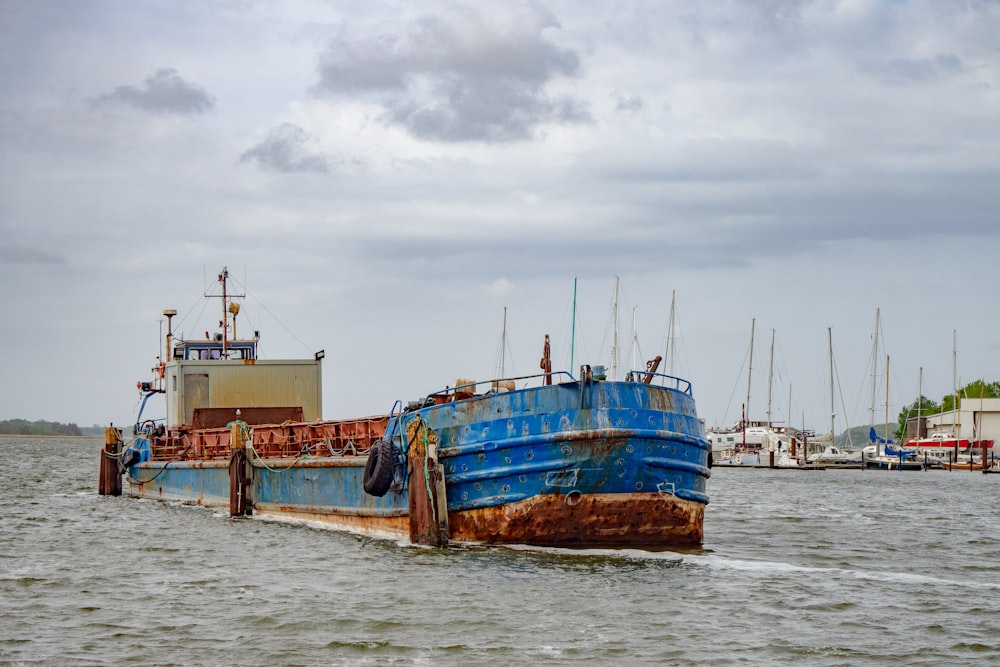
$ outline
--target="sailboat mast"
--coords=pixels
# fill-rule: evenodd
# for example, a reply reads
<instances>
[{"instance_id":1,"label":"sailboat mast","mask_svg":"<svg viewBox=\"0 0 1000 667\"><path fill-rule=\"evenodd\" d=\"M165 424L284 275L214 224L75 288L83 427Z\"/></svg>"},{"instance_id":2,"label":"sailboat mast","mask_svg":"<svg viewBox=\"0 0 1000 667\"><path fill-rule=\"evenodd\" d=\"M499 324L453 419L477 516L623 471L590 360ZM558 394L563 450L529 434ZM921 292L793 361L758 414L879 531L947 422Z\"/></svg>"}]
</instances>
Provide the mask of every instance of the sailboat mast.
<instances>
[{"instance_id":1,"label":"sailboat mast","mask_svg":"<svg viewBox=\"0 0 1000 667\"><path fill-rule=\"evenodd\" d=\"M674 335L675 307L675 289L672 293L671 305L669 317L667 337L667 347L665 357L668 361L669 375L674 375L674 354L675 350Z\"/></svg>"},{"instance_id":2,"label":"sailboat mast","mask_svg":"<svg viewBox=\"0 0 1000 667\"><path fill-rule=\"evenodd\" d=\"M507 317L507 307L504 306L503 311L503 315L501 339L500 362L499 376L502 378L506 378L505 363L506 337Z\"/></svg>"},{"instance_id":3,"label":"sailboat mast","mask_svg":"<svg viewBox=\"0 0 1000 667\"><path fill-rule=\"evenodd\" d=\"M835 419L836 415L835 411L834 388L833 348L832 347L832 327L828 327L829 355L830 379L830 402L831 424L831 445L835 444Z\"/></svg>"},{"instance_id":4,"label":"sailboat mast","mask_svg":"<svg viewBox=\"0 0 1000 667\"><path fill-rule=\"evenodd\" d=\"M960 385L960 382L957 375L957 330L953 330L953 382L955 389L955 403L954 407L956 416L956 434L955 432L956 441L960 441L961 437Z\"/></svg>"},{"instance_id":5,"label":"sailboat mast","mask_svg":"<svg viewBox=\"0 0 1000 667\"><path fill-rule=\"evenodd\" d=\"M971 442L976 440L983 441L980 432L983 416L983 404L985 392L985 379L981 377L980 384L980 408L978 418L978 422L974 413L973 416L973 423L972 436L970 439L970 451L971 449ZM983 443L983 458L984 472L986 469L986 445Z\"/></svg>"},{"instance_id":6,"label":"sailboat mast","mask_svg":"<svg viewBox=\"0 0 1000 667\"><path fill-rule=\"evenodd\" d=\"M637 307L633 306L632 313L632 339L630 369L638 369L641 364L640 359L640 354L637 335L637 324L636 313Z\"/></svg>"},{"instance_id":7,"label":"sailboat mast","mask_svg":"<svg viewBox=\"0 0 1000 667\"><path fill-rule=\"evenodd\" d=\"M574 276L573 291L572 325L571 330L571 347L570 372L573 372L574 366L575 344L576 311L577 307L577 278Z\"/></svg>"},{"instance_id":8,"label":"sailboat mast","mask_svg":"<svg viewBox=\"0 0 1000 667\"><path fill-rule=\"evenodd\" d=\"M793 384L789 383L789 395L788 400L787 421L787 425L791 430L792 424L792 419L791 415L792 405L792 385Z\"/></svg>"},{"instance_id":9,"label":"sailboat mast","mask_svg":"<svg viewBox=\"0 0 1000 667\"><path fill-rule=\"evenodd\" d=\"M921 438L921 425L920 421L921 415L922 393L922 367L919 368L918 385L917 416L916 427L916 436L918 440Z\"/></svg>"},{"instance_id":10,"label":"sailboat mast","mask_svg":"<svg viewBox=\"0 0 1000 667\"><path fill-rule=\"evenodd\" d=\"M957 400L959 396L959 389L957 377L957 330L953 330L953 350L952 354L953 360L953 388L955 389L956 399L956 409L957 407Z\"/></svg>"},{"instance_id":11,"label":"sailboat mast","mask_svg":"<svg viewBox=\"0 0 1000 667\"><path fill-rule=\"evenodd\" d=\"M612 326L613 328L612 335L610 380L618 380L618 362L617 358L618 342L618 306L619 284L619 277L616 276L615 283L615 289L612 314Z\"/></svg>"},{"instance_id":12,"label":"sailboat mast","mask_svg":"<svg viewBox=\"0 0 1000 667\"><path fill-rule=\"evenodd\" d=\"M889 355L886 355L885 360L886 385L885 400L885 425L884 429L885 433L884 438L887 442L889 439L889 389L888 385L889 371Z\"/></svg>"},{"instance_id":13,"label":"sailboat mast","mask_svg":"<svg viewBox=\"0 0 1000 667\"><path fill-rule=\"evenodd\" d=\"M772 424L772 392L773 370L774 341L775 335L775 330L772 329L771 343L769 365L768 388L767 416L768 428L770 428Z\"/></svg>"},{"instance_id":14,"label":"sailboat mast","mask_svg":"<svg viewBox=\"0 0 1000 667\"><path fill-rule=\"evenodd\" d=\"M755 331L755 318L752 318L750 343L748 368L747 391L747 396L744 411L744 433L746 427L745 423L749 414L751 387L752 366L753 358L754 337Z\"/></svg>"},{"instance_id":15,"label":"sailboat mast","mask_svg":"<svg viewBox=\"0 0 1000 667\"><path fill-rule=\"evenodd\" d=\"M874 336L872 359L872 388L870 414L870 426L874 426L875 402L876 398L877 382L878 341L879 333L879 308L876 309Z\"/></svg>"}]
</instances>

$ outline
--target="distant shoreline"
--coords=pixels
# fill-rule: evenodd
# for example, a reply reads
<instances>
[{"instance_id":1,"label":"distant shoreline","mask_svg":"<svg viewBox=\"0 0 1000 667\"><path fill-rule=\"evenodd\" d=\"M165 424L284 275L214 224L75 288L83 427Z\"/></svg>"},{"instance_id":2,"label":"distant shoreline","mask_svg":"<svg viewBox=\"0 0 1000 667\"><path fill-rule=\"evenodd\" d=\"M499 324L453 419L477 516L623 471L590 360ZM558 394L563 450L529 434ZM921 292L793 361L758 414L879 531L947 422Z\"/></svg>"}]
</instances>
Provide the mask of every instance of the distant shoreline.
<instances>
[{"instance_id":1,"label":"distant shoreline","mask_svg":"<svg viewBox=\"0 0 1000 667\"><path fill-rule=\"evenodd\" d=\"M86 439L100 438L104 436L100 435L73 435L51 434L8 434L0 433L0 438L35 438L39 439L50 438L63 438Z\"/></svg>"}]
</instances>

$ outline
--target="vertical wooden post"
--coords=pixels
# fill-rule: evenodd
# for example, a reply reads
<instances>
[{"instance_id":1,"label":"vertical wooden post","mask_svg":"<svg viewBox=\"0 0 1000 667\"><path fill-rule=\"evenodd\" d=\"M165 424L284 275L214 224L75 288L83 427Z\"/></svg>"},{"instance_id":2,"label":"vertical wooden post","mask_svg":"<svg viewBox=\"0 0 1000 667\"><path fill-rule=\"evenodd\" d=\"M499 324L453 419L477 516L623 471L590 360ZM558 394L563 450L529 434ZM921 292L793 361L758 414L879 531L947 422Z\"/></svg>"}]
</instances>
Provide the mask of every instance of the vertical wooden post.
<instances>
[{"instance_id":1,"label":"vertical wooden post","mask_svg":"<svg viewBox=\"0 0 1000 667\"><path fill-rule=\"evenodd\" d=\"M120 447L122 442L120 429L115 428L112 423L105 431L105 445L101 452L101 461L99 471L99 495L121 496L122 491L121 472L119 466Z\"/></svg>"},{"instance_id":2,"label":"vertical wooden post","mask_svg":"<svg viewBox=\"0 0 1000 667\"><path fill-rule=\"evenodd\" d=\"M444 470L437 457L437 434L418 418L410 422L405 429L408 441L409 501L410 538L413 543L434 546L444 546L448 544L450 530L448 523L446 489Z\"/></svg>"},{"instance_id":3,"label":"vertical wooden post","mask_svg":"<svg viewBox=\"0 0 1000 667\"><path fill-rule=\"evenodd\" d=\"M252 514L252 500L249 495L252 483L252 471L246 451L247 442L244 422L237 420L231 424L231 454L229 467L230 487L230 516L243 516Z\"/></svg>"},{"instance_id":4,"label":"vertical wooden post","mask_svg":"<svg viewBox=\"0 0 1000 667\"><path fill-rule=\"evenodd\" d=\"M550 349L550 338L548 334L545 334L543 350L543 355L540 362L540 367L543 371L545 375L544 382L545 385L552 385L552 376L551 378L552 367Z\"/></svg>"}]
</instances>

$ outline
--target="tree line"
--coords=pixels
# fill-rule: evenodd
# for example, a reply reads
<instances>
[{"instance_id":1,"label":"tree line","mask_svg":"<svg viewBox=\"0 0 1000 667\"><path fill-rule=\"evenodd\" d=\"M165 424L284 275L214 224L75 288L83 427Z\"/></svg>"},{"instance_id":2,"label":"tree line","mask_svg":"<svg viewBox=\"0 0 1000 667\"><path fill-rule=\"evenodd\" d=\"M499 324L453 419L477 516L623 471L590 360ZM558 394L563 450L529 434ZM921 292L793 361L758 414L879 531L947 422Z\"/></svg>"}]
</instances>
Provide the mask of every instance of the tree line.
<instances>
[{"instance_id":1,"label":"tree line","mask_svg":"<svg viewBox=\"0 0 1000 667\"><path fill-rule=\"evenodd\" d=\"M9 420L0 420L0 434L13 435L58 436L79 436L84 435L84 431L74 423L63 424L63 423L42 420L32 421L21 419L13 419Z\"/></svg>"},{"instance_id":2,"label":"tree line","mask_svg":"<svg viewBox=\"0 0 1000 667\"><path fill-rule=\"evenodd\" d=\"M903 440L907 437L906 428L907 420L919 417L924 417L954 410L956 406L956 393L945 395L939 403L922 395L911 404L903 407L897 418L897 428L893 436L898 440ZM1000 381L986 382L981 379L964 386L958 393L963 401L973 400L983 398L1000 398Z\"/></svg>"}]
</instances>

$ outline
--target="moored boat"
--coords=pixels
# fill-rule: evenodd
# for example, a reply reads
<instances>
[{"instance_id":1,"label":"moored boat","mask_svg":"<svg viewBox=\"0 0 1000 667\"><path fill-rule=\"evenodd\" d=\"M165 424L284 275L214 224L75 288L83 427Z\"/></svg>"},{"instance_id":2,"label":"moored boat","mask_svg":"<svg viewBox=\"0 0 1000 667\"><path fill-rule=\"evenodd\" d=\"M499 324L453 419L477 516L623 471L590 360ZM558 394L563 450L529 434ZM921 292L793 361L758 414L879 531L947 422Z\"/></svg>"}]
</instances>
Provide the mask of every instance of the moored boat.
<instances>
[{"instance_id":1,"label":"moored boat","mask_svg":"<svg viewBox=\"0 0 1000 667\"><path fill-rule=\"evenodd\" d=\"M752 467L759 465L761 461L759 450L735 450L729 449L721 451L719 458L715 459L715 453L713 453L713 466L729 466Z\"/></svg>"},{"instance_id":2,"label":"moored boat","mask_svg":"<svg viewBox=\"0 0 1000 667\"><path fill-rule=\"evenodd\" d=\"M973 471L977 470L982 471L990 465L984 465L982 459L972 459L965 457L954 461L950 460L942 461L938 467L948 471L962 470Z\"/></svg>"},{"instance_id":3,"label":"moored boat","mask_svg":"<svg viewBox=\"0 0 1000 667\"><path fill-rule=\"evenodd\" d=\"M877 455L870 457L864 457L863 462L864 469L892 470L905 471L922 471L926 468L923 462L918 460L907 459L896 456Z\"/></svg>"},{"instance_id":4,"label":"moored boat","mask_svg":"<svg viewBox=\"0 0 1000 667\"><path fill-rule=\"evenodd\" d=\"M748 425L741 423L730 429L711 429L707 435L713 449L713 465L746 467L775 466L785 467L797 465L802 456L812 432L779 425L753 422ZM784 461L783 465L777 462Z\"/></svg>"},{"instance_id":5,"label":"moored boat","mask_svg":"<svg viewBox=\"0 0 1000 667\"><path fill-rule=\"evenodd\" d=\"M313 520L335 528L434 545L473 543L582 547L695 547L702 543L709 449L689 381L655 372L653 363L622 381L607 379L601 366L581 366L579 376L553 371L546 344L541 375L480 381L462 380L403 405L400 401L386 414L348 420L321 419L321 351L311 359L265 361L257 357L257 339L235 338L236 303L226 291L227 271L220 273L224 317L220 333L206 340L174 339L169 322L176 313L168 310L167 359L156 364L153 381L139 384L144 406L153 397L165 397L166 418L136 421L127 443L120 429L108 428L100 482L101 493L229 508L229 514Z\"/></svg>"},{"instance_id":6,"label":"moored boat","mask_svg":"<svg viewBox=\"0 0 1000 667\"><path fill-rule=\"evenodd\" d=\"M840 465L857 464L861 462L861 454L854 452L847 452L835 446L829 445L825 445L822 450L816 451L811 454L807 457L807 462L811 464L824 465Z\"/></svg>"},{"instance_id":7,"label":"moored boat","mask_svg":"<svg viewBox=\"0 0 1000 667\"><path fill-rule=\"evenodd\" d=\"M915 451L919 453L950 452L954 454L952 458L956 459L960 456L972 453L979 453L985 450L988 454L993 452L994 440L970 440L966 438L957 438L953 435L936 432L925 438L917 438L909 440L905 443L904 448Z\"/></svg>"}]
</instances>

